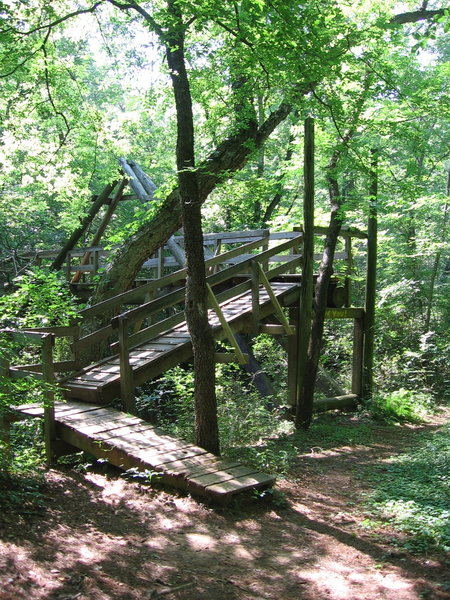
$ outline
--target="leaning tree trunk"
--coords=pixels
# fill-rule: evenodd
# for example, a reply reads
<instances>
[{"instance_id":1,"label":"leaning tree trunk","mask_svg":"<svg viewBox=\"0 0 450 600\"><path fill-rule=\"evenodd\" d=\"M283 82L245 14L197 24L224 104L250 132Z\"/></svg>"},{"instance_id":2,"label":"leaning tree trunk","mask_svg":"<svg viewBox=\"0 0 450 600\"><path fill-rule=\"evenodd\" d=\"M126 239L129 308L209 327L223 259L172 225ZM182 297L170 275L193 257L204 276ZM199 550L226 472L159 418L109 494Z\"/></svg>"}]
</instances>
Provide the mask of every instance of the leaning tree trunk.
<instances>
[{"instance_id":1,"label":"leaning tree trunk","mask_svg":"<svg viewBox=\"0 0 450 600\"><path fill-rule=\"evenodd\" d=\"M342 216L341 212L342 204L338 182L335 174L339 153L335 153L328 167L328 182L331 207L330 220L327 233L323 255L315 288L315 294L313 312L313 316L306 368L303 379L301 391L301 410L296 413L296 427L308 428L312 420L314 392L316 381L323 335L329 285L333 271L333 264L335 251L339 233L342 223Z\"/></svg>"},{"instance_id":2,"label":"leaning tree trunk","mask_svg":"<svg viewBox=\"0 0 450 600\"><path fill-rule=\"evenodd\" d=\"M177 186L166 198L153 218L148 222L143 224L115 255L111 263L102 277L93 299L93 303L97 303L131 288L133 282L143 263L172 235L180 228L182 219L179 188ZM283 103L273 112L259 128L253 122L242 119L241 127L237 133L225 139L198 167L197 174L199 202L203 203L215 187L232 173L241 169L251 156L254 148L259 148L275 129L290 113L291 105ZM304 90L305 94L310 90L310 86Z\"/></svg>"},{"instance_id":3,"label":"leaning tree trunk","mask_svg":"<svg viewBox=\"0 0 450 600\"><path fill-rule=\"evenodd\" d=\"M177 162L182 221L184 229L187 273L185 310L187 324L191 338L193 351L196 441L198 445L215 454L219 454L219 439L215 385L214 341L208 318L208 303L201 220L201 205L197 173L195 169L194 136L194 128L192 102L184 55L184 38L182 17L173 0L168 0L169 11L174 18L174 25L166 42L168 63L174 92L177 117Z\"/></svg>"}]
</instances>

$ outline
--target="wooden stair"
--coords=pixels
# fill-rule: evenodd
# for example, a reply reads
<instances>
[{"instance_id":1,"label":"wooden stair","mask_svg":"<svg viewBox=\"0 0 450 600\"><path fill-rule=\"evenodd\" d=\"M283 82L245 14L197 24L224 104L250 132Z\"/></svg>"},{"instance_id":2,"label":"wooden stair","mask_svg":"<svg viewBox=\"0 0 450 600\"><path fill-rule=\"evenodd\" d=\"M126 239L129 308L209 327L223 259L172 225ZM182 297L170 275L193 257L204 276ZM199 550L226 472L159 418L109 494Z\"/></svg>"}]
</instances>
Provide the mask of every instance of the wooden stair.
<instances>
[{"instance_id":1,"label":"wooden stair","mask_svg":"<svg viewBox=\"0 0 450 600\"><path fill-rule=\"evenodd\" d=\"M186 323L183 323L130 350L129 359L133 372L135 385L139 385L162 374L167 370L183 362L190 360L192 356L192 347ZM87 367L62 382L65 397L101 404L106 404L116 397L120 397L120 357L115 355ZM221 309L234 334L249 328L252 312L252 292L246 292L221 303ZM280 304L291 302L288 297L298 293L298 284L294 282L273 282L271 287ZM274 311L268 292L261 286L259 296L259 317L264 318ZM226 334L215 312L210 309L208 318L212 326L215 339L219 341L225 338Z\"/></svg>"},{"instance_id":2,"label":"wooden stair","mask_svg":"<svg viewBox=\"0 0 450 600\"><path fill-rule=\"evenodd\" d=\"M125 470L135 468L141 471L150 471L163 484L221 503L226 503L236 494L255 489L263 489L274 485L275 477L239 463L223 460L195 445L166 434L161 430L138 418L109 407L91 405L75 401L68 401L67 403L55 402L55 417L56 433L59 439L68 444L93 454L97 458L104 458L110 463ZM42 405L30 404L12 408L16 418L33 417L43 417Z\"/></svg>"}]
</instances>

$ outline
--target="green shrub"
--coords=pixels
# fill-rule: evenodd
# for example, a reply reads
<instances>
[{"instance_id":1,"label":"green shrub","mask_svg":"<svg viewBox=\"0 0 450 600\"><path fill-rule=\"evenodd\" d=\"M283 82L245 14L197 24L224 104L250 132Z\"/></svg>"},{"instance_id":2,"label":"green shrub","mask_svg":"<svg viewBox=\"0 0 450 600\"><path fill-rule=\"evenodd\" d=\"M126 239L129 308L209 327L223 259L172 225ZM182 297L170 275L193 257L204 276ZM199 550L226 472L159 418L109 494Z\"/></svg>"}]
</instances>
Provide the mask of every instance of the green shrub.
<instances>
[{"instance_id":1,"label":"green shrub","mask_svg":"<svg viewBox=\"0 0 450 600\"><path fill-rule=\"evenodd\" d=\"M216 386L220 437L222 449L240 445L257 443L261 438L277 434L292 426L285 421L280 420L277 412L266 408L270 398L262 398L252 386L246 374L236 365L220 365L216 366ZM179 366L165 373L164 377L152 384L143 387L137 401L137 407L141 416L154 422L173 434L189 440L194 440L194 377L191 369L187 370Z\"/></svg>"},{"instance_id":2,"label":"green shrub","mask_svg":"<svg viewBox=\"0 0 450 600\"><path fill-rule=\"evenodd\" d=\"M374 395L372 399L367 403L365 407L373 418L382 420L389 423L414 423L421 422L427 414L431 412L433 407L433 403L429 395L422 393L404 389L385 394L380 393Z\"/></svg>"},{"instance_id":3,"label":"green shrub","mask_svg":"<svg viewBox=\"0 0 450 600\"><path fill-rule=\"evenodd\" d=\"M41 327L57 325L68 325L75 316L78 309L74 298L70 293L66 284L58 273L42 269L38 267L34 267L14 280L15 288L11 293L0 297L0 327L24 328Z\"/></svg>"}]
</instances>

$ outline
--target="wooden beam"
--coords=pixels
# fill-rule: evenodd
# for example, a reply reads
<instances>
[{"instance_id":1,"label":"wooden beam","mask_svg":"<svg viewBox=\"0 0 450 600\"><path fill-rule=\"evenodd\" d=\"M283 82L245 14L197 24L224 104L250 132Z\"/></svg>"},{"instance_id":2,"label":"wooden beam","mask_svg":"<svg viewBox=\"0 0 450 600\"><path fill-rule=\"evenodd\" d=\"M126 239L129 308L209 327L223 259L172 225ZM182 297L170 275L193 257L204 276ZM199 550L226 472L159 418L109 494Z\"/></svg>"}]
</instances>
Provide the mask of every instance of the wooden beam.
<instances>
[{"instance_id":1,"label":"wooden beam","mask_svg":"<svg viewBox=\"0 0 450 600\"><path fill-rule=\"evenodd\" d=\"M0 439L2 443L2 450L3 456L0 462L0 469L7 470L10 465L12 457L10 441L10 432L11 420L7 410L6 411L4 406L0 413ZM10 392L8 384L10 365L9 360L2 351L0 354L0 392L3 393L5 398L7 398Z\"/></svg>"},{"instance_id":2,"label":"wooden beam","mask_svg":"<svg viewBox=\"0 0 450 600\"><path fill-rule=\"evenodd\" d=\"M123 179L119 185L112 200L109 205L95 234L91 245L94 247L98 245L117 207L117 206L123 195L123 191L128 183L128 179ZM86 265L90 263L91 251L89 251L84 254L80 265ZM78 270L73 276L70 282L72 284L78 283L82 275L82 271ZM98 269L98 251L94 251L94 255L97 263L94 269L94 274L96 274Z\"/></svg>"},{"instance_id":3,"label":"wooden beam","mask_svg":"<svg viewBox=\"0 0 450 600\"><path fill-rule=\"evenodd\" d=\"M138 197L141 202L147 202L151 200L153 196L149 195L140 181L138 175L134 172L132 167L128 163L126 159L122 157L119 160L119 162L125 175L129 178L129 183L135 193Z\"/></svg>"},{"instance_id":4,"label":"wooden beam","mask_svg":"<svg viewBox=\"0 0 450 600\"><path fill-rule=\"evenodd\" d=\"M364 308L358 307L343 307L341 308L327 308L325 316L326 319L355 319L362 318L364 314Z\"/></svg>"},{"instance_id":5,"label":"wooden beam","mask_svg":"<svg viewBox=\"0 0 450 600\"><path fill-rule=\"evenodd\" d=\"M358 396L355 394L346 394L348 395L339 396L328 398L316 400L313 405L313 411L317 413L318 412L324 412L330 410L356 409L357 405Z\"/></svg>"},{"instance_id":6,"label":"wooden beam","mask_svg":"<svg viewBox=\"0 0 450 600\"><path fill-rule=\"evenodd\" d=\"M260 324L259 329L259 333L277 336L275 335L286 335L286 330L283 325L271 324ZM295 333L296 329L294 325L290 324L291 335Z\"/></svg>"},{"instance_id":7,"label":"wooden beam","mask_svg":"<svg viewBox=\"0 0 450 600\"><path fill-rule=\"evenodd\" d=\"M298 345L296 354L297 362L296 401L296 427L302 422L305 409L302 402L301 391L306 368L308 349L310 340L313 298L314 234L314 206L315 184L314 176L315 170L314 158L315 142L314 119L306 118L304 125L304 185L303 208L304 229L303 238L303 252L302 283L300 292L299 311L297 322L297 339Z\"/></svg>"},{"instance_id":8,"label":"wooden beam","mask_svg":"<svg viewBox=\"0 0 450 600\"><path fill-rule=\"evenodd\" d=\"M237 362L240 364L245 364L247 361L247 359L242 352L227 321L219 304L212 290L211 286L207 282L206 287L207 287L209 300L212 308L216 313L222 327L226 334L227 338L232 345L237 358Z\"/></svg>"},{"instance_id":9,"label":"wooden beam","mask_svg":"<svg viewBox=\"0 0 450 600\"><path fill-rule=\"evenodd\" d=\"M362 394L363 372L363 355L364 333L364 318L355 318L354 322L353 343L352 374L352 393L357 395L360 398Z\"/></svg>"},{"instance_id":10,"label":"wooden beam","mask_svg":"<svg viewBox=\"0 0 450 600\"><path fill-rule=\"evenodd\" d=\"M377 207L378 185L377 172L378 158L378 154L377 150L372 150L372 155L370 191L368 231L367 256L366 290L364 330L363 384L363 397L368 398L372 395L373 387L374 337L375 339L375 316L376 294L377 245Z\"/></svg>"},{"instance_id":11,"label":"wooden beam","mask_svg":"<svg viewBox=\"0 0 450 600\"><path fill-rule=\"evenodd\" d=\"M54 393L55 379L53 365L53 352L54 336L51 334L44 334L42 346L42 371L43 379L46 385L44 392L44 432L46 456L47 461L50 465L55 458L54 451L54 443L56 438L55 421Z\"/></svg>"},{"instance_id":12,"label":"wooden beam","mask_svg":"<svg viewBox=\"0 0 450 600\"><path fill-rule=\"evenodd\" d=\"M130 354L128 330L129 322L126 317L123 317L118 320L119 338L120 375L120 383L121 395L126 411L134 414L136 410L135 401L135 390L133 370L130 364Z\"/></svg>"},{"instance_id":13,"label":"wooden beam","mask_svg":"<svg viewBox=\"0 0 450 600\"><path fill-rule=\"evenodd\" d=\"M274 309L285 330L286 335L293 335L294 331L291 327L287 318L277 298L263 269L262 265L258 262L259 271L259 275L260 279L268 294L272 303Z\"/></svg>"},{"instance_id":14,"label":"wooden beam","mask_svg":"<svg viewBox=\"0 0 450 600\"><path fill-rule=\"evenodd\" d=\"M65 244L51 265L51 269L57 270L61 268L66 258L67 253L74 248L76 244L88 227L118 182L116 181L106 186L90 208L87 215L82 219L81 224L72 234Z\"/></svg>"},{"instance_id":15,"label":"wooden beam","mask_svg":"<svg viewBox=\"0 0 450 600\"><path fill-rule=\"evenodd\" d=\"M240 364L236 356L236 354L232 353L215 353L214 357L216 363L226 363L224 364L236 363ZM244 353L243 354L245 359L247 363L249 358L248 354Z\"/></svg>"}]
</instances>

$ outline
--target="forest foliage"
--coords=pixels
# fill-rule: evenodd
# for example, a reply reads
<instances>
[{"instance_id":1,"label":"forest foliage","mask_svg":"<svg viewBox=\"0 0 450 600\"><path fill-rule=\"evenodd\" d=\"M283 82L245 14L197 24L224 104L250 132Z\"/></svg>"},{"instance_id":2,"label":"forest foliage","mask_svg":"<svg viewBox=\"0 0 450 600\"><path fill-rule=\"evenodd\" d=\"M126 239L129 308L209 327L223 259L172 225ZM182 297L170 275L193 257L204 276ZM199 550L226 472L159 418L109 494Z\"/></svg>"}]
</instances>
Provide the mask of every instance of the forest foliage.
<instances>
[{"instance_id":1,"label":"forest foliage","mask_svg":"<svg viewBox=\"0 0 450 600\"><path fill-rule=\"evenodd\" d=\"M346 223L364 229L367 223L371 149L379 149L379 246L375 381L381 398L403 398L402 408L418 394L439 403L449 399L450 310L449 197L450 192L449 63L449 11L438 2L403 3L404 17L395 2L271 2L248 0L217 5L207 0L194 3L176 1L185 21L186 58L193 103L197 165L209 160L220 146L242 130L262 127L281 105L288 106L285 116L260 148L251 136L244 142L246 157L235 173L223 173L202 207L203 230L212 231L267 227L276 230L290 229L302 223L303 165L303 118L313 115L316 123L316 224L327 225L330 207L326 165L337 150L340 159L334 171L342 194L342 218ZM125 156L139 162L159 187L154 202L146 206L135 200L122 202L106 234L106 244L121 246L153 218L176 184L176 123L167 62L157 31L171 28L171 15L164 2L54 2L9 0L0 4L0 115L0 263L2 326L60 324L73 317L75 308L56 278L31 267L34 250L60 247L88 209L93 195L118 176L118 157ZM344 387L348 386L350 366L350 330L335 323L327 329L322 362ZM354 305L364 304L364 248L361 243L354 276ZM286 366L283 351L276 348L266 366L269 375L274 364ZM190 389L188 372L182 385L174 402L184 406ZM228 387L234 377L221 371L218 382L229 396L238 395ZM178 371L163 384L177 390ZM81 243L89 245L90 230ZM344 135L351 124L352 136ZM277 391L283 401L283 387Z\"/></svg>"}]
</instances>

